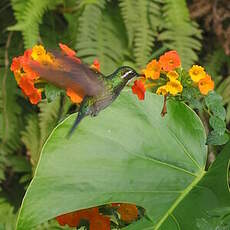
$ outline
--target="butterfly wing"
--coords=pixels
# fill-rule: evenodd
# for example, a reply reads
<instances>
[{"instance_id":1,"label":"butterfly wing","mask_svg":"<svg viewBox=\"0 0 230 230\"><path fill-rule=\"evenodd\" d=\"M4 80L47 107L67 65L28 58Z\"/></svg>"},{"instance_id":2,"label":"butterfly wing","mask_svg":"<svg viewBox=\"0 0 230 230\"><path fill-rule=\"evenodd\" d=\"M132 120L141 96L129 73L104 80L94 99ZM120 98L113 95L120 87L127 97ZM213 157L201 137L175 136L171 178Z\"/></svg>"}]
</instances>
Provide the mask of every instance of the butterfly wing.
<instances>
[{"instance_id":1,"label":"butterfly wing","mask_svg":"<svg viewBox=\"0 0 230 230\"><path fill-rule=\"evenodd\" d=\"M101 94L105 89L102 78L102 74L98 73L91 69L86 65L78 62L70 57L64 55L60 53L52 53L54 57L55 63L59 63L57 65L53 64L41 64L32 60L28 64L31 69L39 75L41 79L43 79L52 84L58 87L65 89L69 88L73 90L77 93L81 95L95 96Z\"/></svg>"}]
</instances>

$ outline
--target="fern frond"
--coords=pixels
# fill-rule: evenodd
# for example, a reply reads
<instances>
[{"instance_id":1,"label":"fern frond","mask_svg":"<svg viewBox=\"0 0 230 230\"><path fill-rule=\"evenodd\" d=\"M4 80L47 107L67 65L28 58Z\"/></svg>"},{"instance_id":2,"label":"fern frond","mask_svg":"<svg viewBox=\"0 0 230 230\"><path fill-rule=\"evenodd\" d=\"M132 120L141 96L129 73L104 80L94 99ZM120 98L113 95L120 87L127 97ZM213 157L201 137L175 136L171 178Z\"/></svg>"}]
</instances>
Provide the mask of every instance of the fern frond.
<instances>
[{"instance_id":1,"label":"fern frond","mask_svg":"<svg viewBox=\"0 0 230 230\"><path fill-rule=\"evenodd\" d=\"M148 12L147 8L148 4L148 0L138 0L137 3L138 13L139 19L137 23L137 26L135 38L134 53L138 67L143 67L148 61L152 49L154 38L153 31L150 30L150 26L148 20L148 16L147 18Z\"/></svg>"},{"instance_id":2,"label":"fern frond","mask_svg":"<svg viewBox=\"0 0 230 230\"><path fill-rule=\"evenodd\" d=\"M136 58L137 65L142 68L149 62L154 44L154 41L157 35L157 28L160 24L160 11L159 6L157 2L153 0L150 1L146 0L138 0L137 2L138 14L138 18L136 26L136 30L134 44L134 54Z\"/></svg>"},{"instance_id":3,"label":"fern frond","mask_svg":"<svg viewBox=\"0 0 230 230\"><path fill-rule=\"evenodd\" d=\"M84 41L88 41L93 40L97 31L96 30L101 20L102 14L102 10L104 9L105 1L106 0L102 0L89 2L85 0L81 0L83 1L80 1L79 6L81 6L83 10L83 12L79 19L79 29L78 34L77 47L75 48L78 48L78 43L80 43Z\"/></svg>"},{"instance_id":4,"label":"fern frond","mask_svg":"<svg viewBox=\"0 0 230 230\"><path fill-rule=\"evenodd\" d=\"M51 9L61 2L61 0L49 0L45 1L29 0L17 1L19 0L11 0L12 6L14 10L16 19L17 19L17 24L9 28L10 30L21 31L24 39L24 43L26 48L30 48L31 47L37 43L39 38L39 24L41 24L44 13L49 9Z\"/></svg>"},{"instance_id":5,"label":"fern frond","mask_svg":"<svg viewBox=\"0 0 230 230\"><path fill-rule=\"evenodd\" d=\"M159 35L159 39L164 42L164 46L165 46L169 49L173 49L177 50L181 58L183 66L187 68L199 58L195 52L201 50L201 45L199 39L201 39L201 33L196 23L190 21L188 9L186 5L186 0L165 0L164 3L163 10L164 26L163 24L164 31Z\"/></svg>"},{"instance_id":6,"label":"fern frond","mask_svg":"<svg viewBox=\"0 0 230 230\"><path fill-rule=\"evenodd\" d=\"M121 10L121 12L125 25L128 36L129 44L130 49L133 43L136 30L136 23L138 20L138 15L137 2L132 0L120 0L119 6Z\"/></svg>"},{"instance_id":7,"label":"fern frond","mask_svg":"<svg viewBox=\"0 0 230 230\"><path fill-rule=\"evenodd\" d=\"M16 219L16 215L13 213L14 209L14 207L10 205L10 204L5 198L1 196L0 199L0 229L10 230L15 228Z\"/></svg>"},{"instance_id":8,"label":"fern frond","mask_svg":"<svg viewBox=\"0 0 230 230\"><path fill-rule=\"evenodd\" d=\"M2 59L3 59L2 67L0 67L0 77L1 75L0 84L0 124L1 128L0 131L0 152L5 155L9 154L13 152L21 146L20 139L20 133L14 130L20 130L22 122L21 121L21 113L22 111L20 106L17 101L18 92L17 85L12 73L10 72L9 67L10 61L15 49L15 44L19 43L18 42L18 36L12 36L8 34L8 40L10 44L9 47L3 47L1 54L3 53ZM5 43L4 35L1 38L1 42ZM4 62L8 63L6 67ZM10 37L11 36L11 40Z\"/></svg>"},{"instance_id":9,"label":"fern frond","mask_svg":"<svg viewBox=\"0 0 230 230\"><path fill-rule=\"evenodd\" d=\"M55 100L49 103L47 101L43 101L39 103L40 112L37 114L32 114L28 117L25 131L22 132L22 140L26 147L28 152L29 157L30 155L32 166L36 166L37 163L39 158L42 147L44 144L47 138L57 124L58 123L60 103L60 99L58 96ZM61 115L65 115L70 105L70 101L66 101L64 104L63 108L62 113Z\"/></svg>"},{"instance_id":10,"label":"fern frond","mask_svg":"<svg viewBox=\"0 0 230 230\"><path fill-rule=\"evenodd\" d=\"M60 105L60 97L57 97L55 100L49 103L46 102L48 101L44 101L39 104L40 112L38 116L39 116L39 123L41 138L40 142L42 146L44 144L47 138L50 134L54 128L57 124L58 120ZM65 110L64 112L66 112Z\"/></svg>"},{"instance_id":11,"label":"fern frond","mask_svg":"<svg viewBox=\"0 0 230 230\"><path fill-rule=\"evenodd\" d=\"M21 134L22 136L22 141L25 145L27 149L28 152L27 153L30 157L30 158L32 165L36 166L36 165L38 161L41 148L40 139L41 134L40 133L39 123L38 116L37 114L30 114L30 115L27 120L27 125L24 131L23 130Z\"/></svg>"},{"instance_id":12,"label":"fern frond","mask_svg":"<svg viewBox=\"0 0 230 230\"><path fill-rule=\"evenodd\" d=\"M123 58L125 46L124 45L126 38L123 33L121 35L120 31L122 30L120 23L116 23L114 19L111 15L109 9L106 10L106 12L94 4L86 6L80 19L80 24L81 26L79 30L78 40L76 46L79 55L84 61L88 63L92 63L95 58L99 59L101 66L102 72L106 74L110 73L123 62ZM119 16L115 19L118 20ZM117 9L113 9L114 11Z\"/></svg>"}]
</instances>

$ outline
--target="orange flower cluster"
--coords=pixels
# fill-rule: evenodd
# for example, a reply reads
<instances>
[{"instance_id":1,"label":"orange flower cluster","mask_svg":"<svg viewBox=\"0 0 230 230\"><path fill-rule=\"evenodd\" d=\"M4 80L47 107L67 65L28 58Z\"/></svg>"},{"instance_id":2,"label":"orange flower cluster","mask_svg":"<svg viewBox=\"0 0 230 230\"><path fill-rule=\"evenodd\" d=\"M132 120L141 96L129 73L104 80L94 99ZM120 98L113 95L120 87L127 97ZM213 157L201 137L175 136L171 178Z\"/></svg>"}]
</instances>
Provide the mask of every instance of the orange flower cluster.
<instances>
[{"instance_id":1,"label":"orange flower cluster","mask_svg":"<svg viewBox=\"0 0 230 230\"><path fill-rule=\"evenodd\" d=\"M69 213L56 217L56 219L61 226L69 225L67 226L71 227L75 228L79 226L82 220L85 220L89 222L89 224L90 230L110 230L110 218L99 213L99 211L98 207L94 207L94 208L85 209ZM138 219L138 209L135 204L119 203L112 203L110 207L114 207L119 214L120 214L120 219L123 221L128 224Z\"/></svg>"},{"instance_id":2,"label":"orange flower cluster","mask_svg":"<svg viewBox=\"0 0 230 230\"><path fill-rule=\"evenodd\" d=\"M41 93L43 89L36 88L35 85L39 80L40 76L31 69L28 64L31 61L35 61L42 65L60 67L58 62L51 53L46 51L42 45L36 45L31 49L25 51L23 56L15 57L12 62L11 67L11 71L13 71L16 80L18 84L25 96L29 98L29 100L32 104L36 104L41 101L42 97ZM59 46L62 52L70 58L77 63L81 63L80 59L76 57L76 52L68 47L68 46L59 42ZM66 89L66 93L70 98L73 103L81 103L83 99L82 95L81 95L69 88ZM95 60L92 67L95 71L100 71L100 64L98 60Z\"/></svg>"},{"instance_id":3,"label":"orange flower cluster","mask_svg":"<svg viewBox=\"0 0 230 230\"><path fill-rule=\"evenodd\" d=\"M25 96L27 96L32 104L37 104L41 99L41 90L38 89L34 87L35 81L40 77L30 69L27 64L28 60L32 58L31 57L33 51L29 49L25 51L23 56L21 56L13 58L13 60L10 68L13 72L16 80L18 84Z\"/></svg>"},{"instance_id":4,"label":"orange flower cluster","mask_svg":"<svg viewBox=\"0 0 230 230\"><path fill-rule=\"evenodd\" d=\"M137 95L140 100L144 100L144 94L146 89L158 86L156 93L158 94L167 95L165 94L170 94L174 96L182 92L183 86L182 88L181 82L177 80L178 76L176 69L180 67L181 66L181 62L179 56L176 51L169 51L164 54L160 57L158 62L156 59L155 59L148 63L146 67L142 72L144 77L141 79L134 82L134 86L132 88L133 93Z\"/></svg>"},{"instance_id":5,"label":"orange flower cluster","mask_svg":"<svg viewBox=\"0 0 230 230\"><path fill-rule=\"evenodd\" d=\"M120 215L121 220L127 223L129 223L133 222L133 221L138 219L138 210L136 206L137 205L132 204L120 203L113 203L112 206L114 207L118 207L118 209L117 210Z\"/></svg>"},{"instance_id":6,"label":"orange flower cluster","mask_svg":"<svg viewBox=\"0 0 230 230\"><path fill-rule=\"evenodd\" d=\"M109 217L104 216L100 214L98 208L96 207L94 208L86 209L69 213L56 217L56 219L61 226L63 226L67 225L70 227L75 227L79 226L81 220L85 220L89 221L90 229L91 230L110 230L110 221Z\"/></svg>"},{"instance_id":7,"label":"orange flower cluster","mask_svg":"<svg viewBox=\"0 0 230 230\"><path fill-rule=\"evenodd\" d=\"M142 71L143 73L142 77L134 82L132 89L133 93L137 95L140 100L144 100L145 94L146 89L151 88L155 93L159 95L161 94L165 96L169 95L174 96L181 95L184 86L188 86L192 87L197 86L199 90L202 95L207 95L209 91L214 90L214 83L209 75L205 72L203 67L195 65L189 70L189 74L185 77L182 73L181 62L178 53L174 50L167 52L161 56L160 55L159 62L155 59L148 63L145 69ZM190 79L188 78L190 75Z\"/></svg>"}]
</instances>

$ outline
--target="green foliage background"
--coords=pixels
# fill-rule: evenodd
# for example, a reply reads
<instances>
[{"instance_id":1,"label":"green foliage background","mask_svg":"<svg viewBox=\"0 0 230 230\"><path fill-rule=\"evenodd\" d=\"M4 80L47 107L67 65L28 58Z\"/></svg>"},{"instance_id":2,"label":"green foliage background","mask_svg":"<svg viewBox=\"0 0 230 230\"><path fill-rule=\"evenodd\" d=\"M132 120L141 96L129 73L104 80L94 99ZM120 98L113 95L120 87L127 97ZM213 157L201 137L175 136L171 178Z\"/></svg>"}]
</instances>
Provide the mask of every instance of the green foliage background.
<instances>
[{"instance_id":1,"label":"green foliage background","mask_svg":"<svg viewBox=\"0 0 230 230\"><path fill-rule=\"evenodd\" d=\"M129 65L141 70L152 58L158 57L168 49L175 49L179 52L184 67L188 68L194 63L203 64L215 80L217 90L223 97L227 112L227 123L230 120L230 59L225 53L214 34L206 31L201 21L195 22L190 19L188 5L193 1L177 0L56 0L1 0L0 6L0 120L0 229L10 230L14 228L16 216L24 193L32 177L42 146L50 133L57 123L59 107L59 97L51 103L44 101L37 107L30 105L17 87L15 80L9 69L12 57L22 54L25 48L29 48L38 43L42 43L46 47L55 49L60 41L77 50L77 55L85 62L91 64L96 57L100 60L102 73L108 74L120 65ZM55 221L38 227L38 229L59 229ZM219 148L209 148L213 156L219 152ZM61 116L64 117L69 107L67 102Z\"/></svg>"}]
</instances>

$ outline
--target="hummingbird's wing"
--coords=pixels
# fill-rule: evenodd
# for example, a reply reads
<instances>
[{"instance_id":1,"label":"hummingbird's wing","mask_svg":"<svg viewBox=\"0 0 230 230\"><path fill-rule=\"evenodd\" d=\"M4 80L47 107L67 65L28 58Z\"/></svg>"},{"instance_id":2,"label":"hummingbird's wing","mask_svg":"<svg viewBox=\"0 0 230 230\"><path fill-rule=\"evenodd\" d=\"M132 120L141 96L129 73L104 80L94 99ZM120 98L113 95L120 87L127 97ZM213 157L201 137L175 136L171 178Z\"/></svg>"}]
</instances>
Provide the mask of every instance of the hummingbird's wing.
<instances>
[{"instance_id":1,"label":"hummingbird's wing","mask_svg":"<svg viewBox=\"0 0 230 230\"><path fill-rule=\"evenodd\" d=\"M52 53L56 61L55 62L59 65L53 65L41 64L32 60L28 64L30 68L40 76L40 78L45 80L50 83L55 85L58 87L65 89L69 88L73 90L77 93L83 96L85 95L92 96L103 94L105 87L102 78L102 74L95 71L91 69L86 65L81 63L78 63L73 59L60 53L54 52Z\"/></svg>"}]
</instances>

